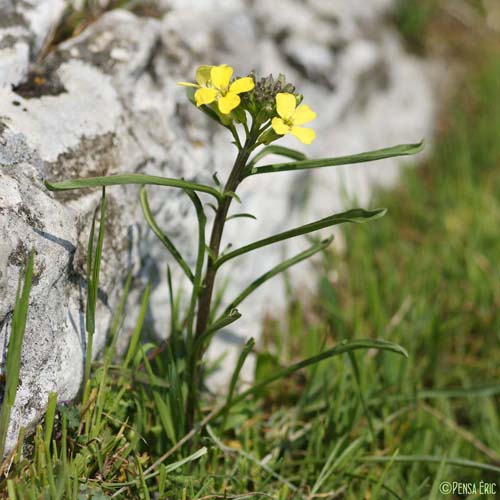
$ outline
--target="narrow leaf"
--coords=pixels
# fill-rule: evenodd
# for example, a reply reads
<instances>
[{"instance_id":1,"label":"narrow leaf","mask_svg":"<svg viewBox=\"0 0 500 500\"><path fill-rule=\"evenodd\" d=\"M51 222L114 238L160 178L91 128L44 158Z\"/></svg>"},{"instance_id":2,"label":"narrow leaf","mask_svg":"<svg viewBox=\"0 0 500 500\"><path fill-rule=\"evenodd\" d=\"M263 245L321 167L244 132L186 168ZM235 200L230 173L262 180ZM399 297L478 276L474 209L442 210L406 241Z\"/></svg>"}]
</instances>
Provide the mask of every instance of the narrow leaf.
<instances>
[{"instance_id":1,"label":"narrow leaf","mask_svg":"<svg viewBox=\"0 0 500 500\"><path fill-rule=\"evenodd\" d=\"M215 263L215 267L219 267L224 263L236 257L257 249L285 240L301 235L317 231L324 228L344 223L359 223L377 219L381 217L386 213L386 209L376 209L372 210L354 209L345 212L329 216L323 219L277 234L242 247L219 257Z\"/></svg>"},{"instance_id":2,"label":"narrow leaf","mask_svg":"<svg viewBox=\"0 0 500 500\"><path fill-rule=\"evenodd\" d=\"M84 374L83 385L85 387L90 375L93 346L93 338L95 331L95 315L99 284L100 267L101 263L105 226L106 195L104 186L102 192L100 208L100 219L96 247L94 252L93 247L95 224L97 211L94 213L88 245L87 268L87 294L86 317L87 342L86 349Z\"/></svg>"},{"instance_id":3,"label":"narrow leaf","mask_svg":"<svg viewBox=\"0 0 500 500\"><path fill-rule=\"evenodd\" d=\"M45 446L49 451L52 438L53 430L54 426L55 416L57 401L58 396L56 392L50 392L49 395L47 408L45 416Z\"/></svg>"},{"instance_id":4,"label":"narrow leaf","mask_svg":"<svg viewBox=\"0 0 500 500\"><path fill-rule=\"evenodd\" d=\"M319 252L327 248L333 240L333 237L322 241L312 246L305 251L300 253L295 256L284 261L262 275L253 282L239 295L231 302L226 311L235 308L252 293L264 283L275 276L283 272L287 269L295 265Z\"/></svg>"},{"instance_id":5,"label":"narrow leaf","mask_svg":"<svg viewBox=\"0 0 500 500\"><path fill-rule=\"evenodd\" d=\"M248 213L236 213L238 214L234 214L226 218L226 222L233 219L238 218L249 218L255 220L257 220L257 217L252 214Z\"/></svg>"},{"instance_id":6,"label":"narrow leaf","mask_svg":"<svg viewBox=\"0 0 500 500\"><path fill-rule=\"evenodd\" d=\"M221 193L212 187L187 181L143 174L131 173L127 174L120 174L108 176L102 176L70 180L58 182L53 182L45 181L45 184L48 189L54 191L63 191L67 190L130 184L147 185L157 185L203 192L212 195L217 199L221 199Z\"/></svg>"},{"instance_id":7,"label":"narrow leaf","mask_svg":"<svg viewBox=\"0 0 500 500\"><path fill-rule=\"evenodd\" d=\"M221 426L222 432L225 429L230 407L233 396L240 373L245 361L250 353L251 353L255 345L255 340L251 337L246 343L240 354L235 368L233 372L228 392L226 399L225 410Z\"/></svg>"},{"instance_id":8,"label":"narrow leaf","mask_svg":"<svg viewBox=\"0 0 500 500\"><path fill-rule=\"evenodd\" d=\"M217 172L214 172L213 176L212 174L212 179L213 179L215 184L220 188L222 187L222 185L218 177L218 176Z\"/></svg>"},{"instance_id":9,"label":"narrow leaf","mask_svg":"<svg viewBox=\"0 0 500 500\"><path fill-rule=\"evenodd\" d=\"M399 463L430 463L439 464L444 463L449 466L453 466L476 469L485 471L494 472L498 474L500 473L500 467L493 465L481 463L470 460L458 458L450 458L427 455L401 455L397 456L366 456L357 460L361 462L383 463L393 461Z\"/></svg>"},{"instance_id":10,"label":"narrow leaf","mask_svg":"<svg viewBox=\"0 0 500 500\"><path fill-rule=\"evenodd\" d=\"M225 197L229 197L235 200L236 200L236 202L240 204L242 203L241 199L235 192L231 191L224 191L222 195L225 199Z\"/></svg>"},{"instance_id":11,"label":"narrow leaf","mask_svg":"<svg viewBox=\"0 0 500 500\"><path fill-rule=\"evenodd\" d=\"M307 169L337 166L342 165L369 162L393 157L413 155L423 150L424 144L422 140L420 143L410 144L403 144L395 146L347 156L317 159L266 165L259 167L254 167L248 171L245 176L267 173L290 171L295 171Z\"/></svg>"},{"instance_id":12,"label":"narrow leaf","mask_svg":"<svg viewBox=\"0 0 500 500\"><path fill-rule=\"evenodd\" d=\"M170 464L165 467L166 472L169 473L181 467L187 463L197 460L203 456L207 454L208 451L206 447L202 447L201 449L190 455L176 462Z\"/></svg>"},{"instance_id":13,"label":"narrow leaf","mask_svg":"<svg viewBox=\"0 0 500 500\"><path fill-rule=\"evenodd\" d=\"M189 345L191 345L193 330L193 326L197 301L201 290L203 277L203 268L205 260L205 250L206 246L205 241L205 236L206 216L201 201L194 191L186 190L186 193L190 198L195 208L198 222L198 241L197 258L190 303L187 315L188 333L188 337Z\"/></svg>"},{"instance_id":14,"label":"narrow leaf","mask_svg":"<svg viewBox=\"0 0 500 500\"><path fill-rule=\"evenodd\" d=\"M95 305L93 303L94 292L93 289L93 275L92 270L94 246L95 226L97 214L97 208L93 215L87 246L86 273L87 287L85 327L87 332L94 332Z\"/></svg>"},{"instance_id":15,"label":"narrow leaf","mask_svg":"<svg viewBox=\"0 0 500 500\"><path fill-rule=\"evenodd\" d=\"M125 282L120 300L110 328L109 337L109 348L108 355L110 360L114 358L118 331L119 331L123 322L124 318L124 313L125 307L128 297L132 283L133 276L131 271L128 272L127 278Z\"/></svg>"},{"instance_id":16,"label":"narrow leaf","mask_svg":"<svg viewBox=\"0 0 500 500\"><path fill-rule=\"evenodd\" d=\"M394 343L382 340L357 340L349 342L343 342L332 348L326 350L314 356L302 360L294 364L277 371L263 380L257 382L250 388L240 394L232 400L231 407L243 400L250 395L260 391L263 388L272 383L308 366L313 365L331 357L361 349L376 349L384 351L390 351L408 358L408 355L404 348Z\"/></svg>"},{"instance_id":17,"label":"narrow leaf","mask_svg":"<svg viewBox=\"0 0 500 500\"><path fill-rule=\"evenodd\" d=\"M239 319L241 315L237 309L232 309L226 313L221 317L213 323L209 327L197 340L195 347L195 349L199 348L202 342L203 342L212 335L223 328L233 323Z\"/></svg>"},{"instance_id":18,"label":"narrow leaf","mask_svg":"<svg viewBox=\"0 0 500 500\"><path fill-rule=\"evenodd\" d=\"M14 404L18 386L21 360L22 347L27 317L29 302L29 296L32 284L34 264L34 250L29 256L24 275L20 274L19 282L14 309L8 346L5 365L5 386L4 399L1 406L0 413L0 463L3 458L11 410ZM21 283L23 280L23 285L21 290Z\"/></svg>"},{"instance_id":19,"label":"narrow leaf","mask_svg":"<svg viewBox=\"0 0 500 500\"><path fill-rule=\"evenodd\" d=\"M146 186L142 186L139 195L141 205L146 221L154 233L167 249L177 262L191 282L193 282L194 278L192 271L172 241L162 231L156 222L150 208L148 200Z\"/></svg>"},{"instance_id":20,"label":"narrow leaf","mask_svg":"<svg viewBox=\"0 0 500 500\"><path fill-rule=\"evenodd\" d=\"M287 157L296 160L306 160L306 155L299 151L285 147L276 145L271 145L264 148L255 155L249 163L249 167L253 167L256 163L266 156L272 154Z\"/></svg>"},{"instance_id":21,"label":"narrow leaf","mask_svg":"<svg viewBox=\"0 0 500 500\"><path fill-rule=\"evenodd\" d=\"M126 369L133 358L136 354L142 329L146 314L147 309L149 302L149 298L151 289L151 285L149 282L144 292L138 319L133 333L131 337L127 353L125 359L123 363L123 368Z\"/></svg>"}]
</instances>

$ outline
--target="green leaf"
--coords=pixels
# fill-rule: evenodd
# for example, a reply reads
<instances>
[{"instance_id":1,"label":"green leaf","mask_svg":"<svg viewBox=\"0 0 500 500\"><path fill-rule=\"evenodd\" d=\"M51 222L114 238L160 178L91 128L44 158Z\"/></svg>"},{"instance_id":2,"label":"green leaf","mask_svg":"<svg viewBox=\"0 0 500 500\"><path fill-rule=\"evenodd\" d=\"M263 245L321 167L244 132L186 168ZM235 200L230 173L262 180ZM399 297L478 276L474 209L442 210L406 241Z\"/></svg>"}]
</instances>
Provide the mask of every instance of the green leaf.
<instances>
[{"instance_id":1,"label":"green leaf","mask_svg":"<svg viewBox=\"0 0 500 500\"><path fill-rule=\"evenodd\" d=\"M284 261L262 275L254 281L237 297L231 302L226 311L235 308L252 293L263 284L270 279L302 261L327 248L333 240L333 237L322 241L312 246L308 249Z\"/></svg>"},{"instance_id":2,"label":"green leaf","mask_svg":"<svg viewBox=\"0 0 500 500\"><path fill-rule=\"evenodd\" d=\"M48 403L45 415L45 435L44 439L47 450L50 450L50 446L52 438L54 425L58 394L55 392L50 392L48 398Z\"/></svg>"},{"instance_id":3,"label":"green leaf","mask_svg":"<svg viewBox=\"0 0 500 500\"><path fill-rule=\"evenodd\" d=\"M282 138L283 136L278 134L271 128L270 128L266 130L259 136L257 142L263 144L268 145L273 142Z\"/></svg>"},{"instance_id":4,"label":"green leaf","mask_svg":"<svg viewBox=\"0 0 500 500\"><path fill-rule=\"evenodd\" d=\"M249 163L249 167L253 167L256 163L266 156L272 154L287 157L296 160L304 160L307 158L305 154L297 150L291 149L286 147L275 145L265 147L255 155Z\"/></svg>"},{"instance_id":5,"label":"green leaf","mask_svg":"<svg viewBox=\"0 0 500 500\"><path fill-rule=\"evenodd\" d=\"M144 216L148 224L154 233L167 249L177 262L188 278L192 283L194 280L194 276L189 266L176 247L166 234L164 234L156 222L150 208L147 195L147 190L146 186L141 186L139 197Z\"/></svg>"},{"instance_id":6,"label":"green leaf","mask_svg":"<svg viewBox=\"0 0 500 500\"><path fill-rule=\"evenodd\" d=\"M252 351L255 345L255 340L251 337L246 343L243 349L240 354L235 368L232 375L226 399L225 410L221 426L222 432L225 429L230 406L241 370L247 357Z\"/></svg>"},{"instance_id":7,"label":"green leaf","mask_svg":"<svg viewBox=\"0 0 500 500\"><path fill-rule=\"evenodd\" d=\"M284 477L279 474L264 460L259 459L252 454L240 449L232 448L224 444L215 434L212 428L207 424L206 430L215 445L225 453L235 453L243 457L248 461L252 462L260 468L261 468L280 482L284 484L289 489L297 493L298 488ZM240 495L239 498L243 498Z\"/></svg>"},{"instance_id":8,"label":"green leaf","mask_svg":"<svg viewBox=\"0 0 500 500\"><path fill-rule=\"evenodd\" d=\"M93 215L87 246L86 273L87 287L86 316L85 324L87 332L94 332L95 305L93 302L94 293L93 288L93 275L92 271L94 246L95 226L97 214L97 208Z\"/></svg>"},{"instance_id":9,"label":"green leaf","mask_svg":"<svg viewBox=\"0 0 500 500\"><path fill-rule=\"evenodd\" d=\"M134 369L125 369L121 366L110 366L109 369L111 374L115 376L125 377L129 381L132 383L136 383L153 387L156 388L170 389L170 383L163 378L148 372L148 373Z\"/></svg>"},{"instance_id":10,"label":"green leaf","mask_svg":"<svg viewBox=\"0 0 500 500\"><path fill-rule=\"evenodd\" d=\"M358 451L364 445L364 437L361 436L350 442L346 448L342 449L344 445L344 439L340 439L330 454L317 478L315 483L311 489L311 496L314 496L318 492L325 481L336 471L342 468L345 462L352 459L352 455Z\"/></svg>"},{"instance_id":11,"label":"green leaf","mask_svg":"<svg viewBox=\"0 0 500 500\"><path fill-rule=\"evenodd\" d=\"M222 185L218 177L218 176L217 172L213 172L215 173L212 176L212 180L213 178L215 185L216 183L217 187L222 188Z\"/></svg>"},{"instance_id":12,"label":"green leaf","mask_svg":"<svg viewBox=\"0 0 500 500\"><path fill-rule=\"evenodd\" d=\"M92 285L93 291L92 304L94 315L95 315L95 311L97 299L99 285L100 269L102 257L103 244L104 240L105 224L106 196L105 189L103 186L100 208L100 215L98 235L95 252L93 256L92 271ZM95 317L92 317L92 333L94 333L95 327Z\"/></svg>"},{"instance_id":13,"label":"green leaf","mask_svg":"<svg viewBox=\"0 0 500 500\"><path fill-rule=\"evenodd\" d=\"M366 210L357 208L337 214L332 215L323 219L301 226L255 242L235 250L219 257L214 264L217 269L224 263L236 257L257 249L285 240L301 235L306 234L328 227L344 223L359 223L377 219L381 217L386 213L386 209L382 209Z\"/></svg>"},{"instance_id":14,"label":"green leaf","mask_svg":"<svg viewBox=\"0 0 500 500\"><path fill-rule=\"evenodd\" d=\"M394 157L412 155L422 151L424 144L423 142L412 144L403 144L391 147L347 156L317 159L267 165L259 167L254 167L246 172L245 177L258 174L309 169L335 166L367 162Z\"/></svg>"},{"instance_id":15,"label":"green leaf","mask_svg":"<svg viewBox=\"0 0 500 500\"><path fill-rule=\"evenodd\" d=\"M197 460L203 456L207 454L208 450L206 447L202 447L202 448L190 455L176 462L170 464L166 466L166 472L169 473L181 467L187 463Z\"/></svg>"},{"instance_id":16,"label":"green leaf","mask_svg":"<svg viewBox=\"0 0 500 500\"><path fill-rule=\"evenodd\" d=\"M125 281L119 303L110 328L109 335L109 347L108 351L106 355L110 360L114 358L115 354L116 344L118 335L118 332L122 325L124 319L124 315L125 307L128 297L132 283L133 276L130 270Z\"/></svg>"},{"instance_id":17,"label":"green leaf","mask_svg":"<svg viewBox=\"0 0 500 500\"><path fill-rule=\"evenodd\" d=\"M224 191L222 194L223 197L229 197L236 200L240 205L241 203L241 199L235 192L231 191Z\"/></svg>"},{"instance_id":18,"label":"green leaf","mask_svg":"<svg viewBox=\"0 0 500 500\"><path fill-rule=\"evenodd\" d=\"M213 209L214 213L217 213L217 208L214 204L210 203L206 203L206 207L207 205L212 211Z\"/></svg>"},{"instance_id":19,"label":"green leaf","mask_svg":"<svg viewBox=\"0 0 500 500\"><path fill-rule=\"evenodd\" d=\"M142 298L140 312L132 335L130 340L128 349L124 360L122 365L125 370L134 357L138 349L140 337L146 314L149 303L149 298L151 290L151 282L146 287Z\"/></svg>"},{"instance_id":20,"label":"green leaf","mask_svg":"<svg viewBox=\"0 0 500 500\"><path fill-rule=\"evenodd\" d=\"M152 498L149 494L149 489L146 482L140 460L136 452L135 457L135 461L137 469L139 474L139 478L141 490L142 493L141 498L144 498L145 500L149 500Z\"/></svg>"},{"instance_id":21,"label":"green leaf","mask_svg":"<svg viewBox=\"0 0 500 500\"><path fill-rule=\"evenodd\" d=\"M153 395L158 413L159 418L163 428L168 438L171 442L175 444L178 440L176 434L175 428L172 417L169 405L163 400L157 391L153 391Z\"/></svg>"},{"instance_id":22,"label":"green leaf","mask_svg":"<svg viewBox=\"0 0 500 500\"><path fill-rule=\"evenodd\" d=\"M167 371L167 377L171 386L168 395L169 407L177 438L181 436L185 429L185 418L186 412L183 387L183 380L179 373L178 368L169 344L167 344L166 347L167 360L168 364Z\"/></svg>"},{"instance_id":23,"label":"green leaf","mask_svg":"<svg viewBox=\"0 0 500 500\"><path fill-rule=\"evenodd\" d=\"M30 253L23 278L22 272L20 275L12 319L11 330L6 357L5 368L5 388L4 397L0 411L0 463L2 460L5 448L5 444L10 417L10 413L15 400L19 379L21 360L22 347L29 305L29 296L32 284L34 265L34 251ZM20 285L23 280L22 290Z\"/></svg>"},{"instance_id":24,"label":"green leaf","mask_svg":"<svg viewBox=\"0 0 500 500\"><path fill-rule=\"evenodd\" d=\"M439 464L444 463L449 466L453 466L476 469L491 472L500 473L500 467L493 465L481 463L466 459L441 457L428 455L401 455L397 456L366 456L356 460L358 461L368 463L381 463L393 461L397 463L430 463Z\"/></svg>"},{"instance_id":25,"label":"green leaf","mask_svg":"<svg viewBox=\"0 0 500 500\"><path fill-rule=\"evenodd\" d=\"M245 110L241 107L238 107L232 111L232 115L237 123L242 123L246 124L247 123L247 119Z\"/></svg>"},{"instance_id":26,"label":"green leaf","mask_svg":"<svg viewBox=\"0 0 500 500\"><path fill-rule=\"evenodd\" d=\"M293 373L306 367L318 363L331 357L361 349L375 349L393 352L407 358L408 355L405 349L399 345L385 340L372 340L368 339L364 340L361 339L349 342L343 342L314 356L301 360L301 361L277 371L268 377L261 381L257 381L254 385L233 399L231 405L232 406L242 401L252 394L257 393L264 387L280 379L287 377Z\"/></svg>"},{"instance_id":27,"label":"green leaf","mask_svg":"<svg viewBox=\"0 0 500 500\"><path fill-rule=\"evenodd\" d=\"M238 214L234 214L226 218L226 222L233 219L238 218L249 218L255 220L257 220L257 217L252 214L248 213L236 213Z\"/></svg>"},{"instance_id":28,"label":"green leaf","mask_svg":"<svg viewBox=\"0 0 500 500\"><path fill-rule=\"evenodd\" d=\"M212 195L218 200L222 198L221 193L212 187L187 181L143 174L130 173L128 174L120 174L108 176L102 176L69 180L58 182L53 182L45 181L45 184L48 189L54 191L63 191L67 190L131 184L146 185L158 185L202 192Z\"/></svg>"},{"instance_id":29,"label":"green leaf","mask_svg":"<svg viewBox=\"0 0 500 500\"><path fill-rule=\"evenodd\" d=\"M203 334L199 336L194 347L196 351L198 350L202 343L223 328L233 323L239 319L241 315L237 309L231 309L222 315L222 316L209 326L207 330Z\"/></svg>"},{"instance_id":30,"label":"green leaf","mask_svg":"<svg viewBox=\"0 0 500 500\"><path fill-rule=\"evenodd\" d=\"M206 216L201 201L194 191L186 190L186 193L190 198L195 208L198 222L198 243L197 258L190 304L187 315L188 335L188 342L190 347L191 345L193 330L193 325L195 317L196 304L202 287L203 275L203 268L205 260L205 250L206 246L205 241L205 236Z\"/></svg>"},{"instance_id":31,"label":"green leaf","mask_svg":"<svg viewBox=\"0 0 500 500\"><path fill-rule=\"evenodd\" d=\"M92 222L87 250L87 287L86 320L87 342L86 348L84 374L83 385L85 388L90 376L91 365L93 346L93 338L95 331L95 315L99 285L100 267L101 263L104 238L105 224L106 196L105 187L103 187L100 208L100 217L99 228L95 252L93 246L94 242L96 217L97 215L97 209L95 210Z\"/></svg>"}]
</instances>

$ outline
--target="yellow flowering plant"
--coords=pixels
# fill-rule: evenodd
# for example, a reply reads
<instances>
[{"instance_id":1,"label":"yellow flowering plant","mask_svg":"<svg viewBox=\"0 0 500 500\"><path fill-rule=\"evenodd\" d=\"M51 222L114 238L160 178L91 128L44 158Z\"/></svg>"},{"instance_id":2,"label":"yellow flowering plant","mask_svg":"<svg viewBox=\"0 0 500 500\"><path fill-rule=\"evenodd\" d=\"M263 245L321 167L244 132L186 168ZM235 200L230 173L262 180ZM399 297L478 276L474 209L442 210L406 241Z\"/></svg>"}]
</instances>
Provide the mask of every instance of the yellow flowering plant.
<instances>
[{"instance_id":1,"label":"yellow flowering plant","mask_svg":"<svg viewBox=\"0 0 500 500\"><path fill-rule=\"evenodd\" d=\"M216 66L202 65L195 72L195 82L179 82L187 88L187 96L192 103L218 124L230 132L237 150L235 158L222 184L215 175L213 184L202 184L192 180L178 179L135 173L45 183L49 189L56 191L94 187L104 187L125 184L141 185L139 197L146 221L176 262L191 284L190 300L182 316L177 309L173 284L170 280L172 324L166 347L172 380L157 398L175 406L182 416L164 430L174 443L192 429L203 412L200 405L205 371L204 355L214 335L241 317L237 307L264 283L298 263L326 249L333 239L313 240L309 248L275 266L251 283L236 297L227 301L223 312L218 315L218 300L214 301L216 279L220 270L227 262L258 249L304 235L311 235L322 229L345 223L358 223L377 219L386 213L384 209L351 209L272 235L268 235L251 243L221 253L221 241L231 205L239 200L237 190L248 176L291 172L378 160L398 156L415 154L422 149L422 143L401 145L342 157L308 159L303 152L273 143L290 134L304 144L310 144L315 138L315 130L303 126L315 119L316 113L307 105L302 103L302 97L283 75L257 78L254 72L242 77L234 77L233 67L224 64ZM162 230L149 209L146 185L158 185L182 190L192 202L198 221L197 261L191 266L172 240ZM212 412L211 418L221 417L226 421L230 407L275 380L276 375L236 396L234 390L240 369L254 345L250 339L242 352L232 379L226 400ZM357 349L374 348L402 353L402 348L385 341L366 340L347 343L299 363L297 369L330 356ZM133 342L124 362L127 367L141 352L139 343ZM269 155L282 156L285 162L262 164L262 160ZM151 361L155 355L148 356L148 369L151 374L155 368ZM216 209L213 217L207 207Z\"/></svg>"}]
</instances>

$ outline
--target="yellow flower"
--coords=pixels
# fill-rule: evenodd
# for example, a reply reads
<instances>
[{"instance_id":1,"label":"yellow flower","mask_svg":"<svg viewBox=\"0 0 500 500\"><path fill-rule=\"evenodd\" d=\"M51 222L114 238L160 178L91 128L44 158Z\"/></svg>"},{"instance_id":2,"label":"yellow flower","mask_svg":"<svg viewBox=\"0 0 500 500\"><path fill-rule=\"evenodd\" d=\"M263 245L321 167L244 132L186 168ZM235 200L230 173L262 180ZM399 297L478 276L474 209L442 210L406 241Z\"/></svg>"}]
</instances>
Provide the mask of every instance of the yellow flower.
<instances>
[{"instance_id":1,"label":"yellow flower","mask_svg":"<svg viewBox=\"0 0 500 500\"><path fill-rule=\"evenodd\" d=\"M195 87L198 88L194 95L196 103L198 107L205 104L210 104L217 101L219 111L223 114L228 114L240 104L240 98L238 94L252 90L254 86L253 78L247 77L240 78L230 83L233 72L233 68L227 65L221 65L219 66L199 66L196 72L196 84L188 82L179 82L179 85Z\"/></svg>"},{"instance_id":2,"label":"yellow flower","mask_svg":"<svg viewBox=\"0 0 500 500\"><path fill-rule=\"evenodd\" d=\"M272 127L277 134L282 135L290 133L296 137L304 144L309 144L315 139L315 133L313 129L298 126L304 124L312 120L316 117L316 113L307 105L302 105L297 108L297 103L296 98L293 94L287 93L278 93L276 96L276 107L279 117L272 118Z\"/></svg>"}]
</instances>

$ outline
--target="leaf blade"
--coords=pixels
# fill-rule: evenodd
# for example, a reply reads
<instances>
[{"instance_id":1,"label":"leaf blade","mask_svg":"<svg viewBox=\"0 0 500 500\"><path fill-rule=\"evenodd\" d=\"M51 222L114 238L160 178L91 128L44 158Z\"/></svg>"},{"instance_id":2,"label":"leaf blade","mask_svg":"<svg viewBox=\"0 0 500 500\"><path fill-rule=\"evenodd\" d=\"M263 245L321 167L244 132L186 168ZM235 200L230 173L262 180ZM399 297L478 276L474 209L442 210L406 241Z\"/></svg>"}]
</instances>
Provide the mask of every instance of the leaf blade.
<instances>
[{"instance_id":1,"label":"leaf blade","mask_svg":"<svg viewBox=\"0 0 500 500\"><path fill-rule=\"evenodd\" d=\"M205 185L187 181L143 174L130 173L128 174L119 174L108 176L101 176L68 180L56 182L45 181L46 187L52 191L63 191L77 189L111 186L132 184L145 185L157 185L197 191L212 195L219 200L222 196L216 189Z\"/></svg>"},{"instance_id":2,"label":"leaf blade","mask_svg":"<svg viewBox=\"0 0 500 500\"><path fill-rule=\"evenodd\" d=\"M245 176L277 172L305 170L310 169L337 166L351 164L368 162L395 157L413 155L423 150L424 146L424 141L417 143L403 144L357 154L338 157L315 159L275 164L271 164L253 168L247 172Z\"/></svg>"},{"instance_id":3,"label":"leaf blade","mask_svg":"<svg viewBox=\"0 0 500 500\"><path fill-rule=\"evenodd\" d=\"M271 145L264 148L255 155L249 163L249 167L253 167L256 163L266 156L273 154L290 158L298 161L305 160L307 158L305 154L297 150L277 145Z\"/></svg>"},{"instance_id":4,"label":"leaf blade","mask_svg":"<svg viewBox=\"0 0 500 500\"><path fill-rule=\"evenodd\" d=\"M408 358L408 354L404 348L397 344L383 340L361 339L349 342L343 342L318 354L302 360L278 371L263 380L258 382L248 389L244 391L232 400L231 405L232 406L242 401L250 395L259 391L266 386L297 371L309 366L337 355L351 352L362 349L376 349L384 351L390 351Z\"/></svg>"},{"instance_id":5,"label":"leaf blade","mask_svg":"<svg viewBox=\"0 0 500 500\"><path fill-rule=\"evenodd\" d=\"M282 272L321 251L327 248L333 240L333 236L316 244L306 250L282 262L265 273L255 280L234 299L226 309L226 313L231 309L236 308L239 304L259 287L267 281Z\"/></svg>"},{"instance_id":6,"label":"leaf blade","mask_svg":"<svg viewBox=\"0 0 500 500\"><path fill-rule=\"evenodd\" d=\"M332 215L327 217L269 237L262 239L223 255L218 258L215 263L216 269L226 262L234 258L254 250L282 241L298 236L306 234L328 227L348 222L355 223L366 222L370 220L375 220L381 217L386 213L386 209L376 209L372 210L355 209Z\"/></svg>"},{"instance_id":7,"label":"leaf blade","mask_svg":"<svg viewBox=\"0 0 500 500\"><path fill-rule=\"evenodd\" d=\"M170 239L161 229L154 218L150 208L145 184L140 189L139 197L142 210L146 221L151 229L161 242L167 249L192 283L194 280L194 276L189 266L178 249Z\"/></svg>"}]
</instances>

